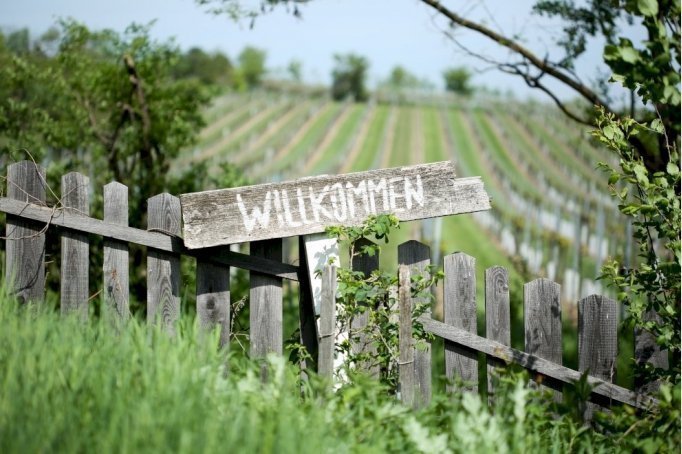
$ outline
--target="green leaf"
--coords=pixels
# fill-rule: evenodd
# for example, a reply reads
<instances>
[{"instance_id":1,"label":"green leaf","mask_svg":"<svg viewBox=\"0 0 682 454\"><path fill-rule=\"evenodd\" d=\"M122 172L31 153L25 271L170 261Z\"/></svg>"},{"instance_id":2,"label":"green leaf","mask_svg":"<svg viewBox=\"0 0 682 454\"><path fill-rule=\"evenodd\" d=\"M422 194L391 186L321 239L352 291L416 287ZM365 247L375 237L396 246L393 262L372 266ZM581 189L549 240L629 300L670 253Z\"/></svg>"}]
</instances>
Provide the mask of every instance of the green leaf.
<instances>
[{"instance_id":1,"label":"green leaf","mask_svg":"<svg viewBox=\"0 0 682 454\"><path fill-rule=\"evenodd\" d=\"M658 2L655 0L637 0L637 8L642 15L649 17L655 17L658 13Z\"/></svg>"},{"instance_id":2,"label":"green leaf","mask_svg":"<svg viewBox=\"0 0 682 454\"><path fill-rule=\"evenodd\" d=\"M666 169L669 175L676 176L680 174L680 170L678 165L673 162L668 162Z\"/></svg>"},{"instance_id":3,"label":"green leaf","mask_svg":"<svg viewBox=\"0 0 682 454\"><path fill-rule=\"evenodd\" d=\"M639 60L640 56L638 51L631 47L621 47L619 52L622 60L628 63L635 63Z\"/></svg>"},{"instance_id":4,"label":"green leaf","mask_svg":"<svg viewBox=\"0 0 682 454\"><path fill-rule=\"evenodd\" d=\"M657 118L652 121L650 125L650 128L654 131L661 134L664 133L664 128L663 124L661 120Z\"/></svg>"}]
</instances>

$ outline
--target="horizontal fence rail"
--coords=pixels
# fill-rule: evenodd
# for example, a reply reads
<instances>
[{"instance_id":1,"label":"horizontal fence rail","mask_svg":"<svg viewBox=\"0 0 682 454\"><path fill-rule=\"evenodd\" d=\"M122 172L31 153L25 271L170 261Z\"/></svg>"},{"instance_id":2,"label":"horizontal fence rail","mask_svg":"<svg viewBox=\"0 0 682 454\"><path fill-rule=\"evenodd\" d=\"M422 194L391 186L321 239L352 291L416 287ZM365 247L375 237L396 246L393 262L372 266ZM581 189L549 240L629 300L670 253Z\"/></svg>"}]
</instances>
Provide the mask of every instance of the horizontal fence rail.
<instances>
[{"instance_id":1,"label":"horizontal fence rail","mask_svg":"<svg viewBox=\"0 0 682 454\"><path fill-rule=\"evenodd\" d=\"M321 297L318 317L315 312L302 236L299 242L299 266L282 263L282 239L251 242L251 254L236 253L223 246L188 251L180 238L181 222L179 198L164 193L148 199L148 230L128 226L128 188L114 181L104 187L104 220L89 217L89 179L83 175L71 172L63 177L59 205L47 207L45 170L31 161L22 161L7 167L7 197L0 197L0 211L6 212L6 281L21 303L42 301L45 291L45 241L47 228L61 227L60 311L86 319L88 313L89 233L104 237L103 283L104 316L123 322L129 318L129 244L147 246L147 322L160 324L173 336L180 314L180 256L196 257L197 317L203 330L220 329L220 347L230 344L230 266L250 270L250 355L255 358L271 353L283 354L282 279L299 282L300 339L313 359L306 366L331 379L335 376L336 358L335 340L339 337L336 309L336 270L328 265L321 270ZM524 285L524 352L511 347L509 277L506 269L496 266L485 271L485 337L477 335L476 272L474 258L460 252L444 256L443 321L433 319L430 310L419 319L425 330L444 340L445 377L465 385L449 390L477 392L479 352L485 355L489 400L495 402L494 368L514 363L530 371L540 385L550 387L558 398L563 385L570 385L587 372L593 401L584 414L589 419L595 409L617 401L643 409L657 402L641 390L651 391L652 384L639 384L635 391L615 385L617 345L617 302L595 294L578 302L578 337L579 371L562 366L560 285L546 279L535 280ZM399 280L393 296L399 311L399 394L405 404L419 407L429 403L432 393L432 349L415 349L411 314L416 304L425 302L411 296L411 275L427 273L431 255L429 247L417 241L409 241L398 246ZM647 336L636 336L635 359L663 363L666 353L658 351ZM379 265L379 257L356 256L350 265L368 277ZM374 348L367 339L352 337L355 353ZM353 320L350 330L362 331L369 321L368 312ZM378 370L367 364L366 372L376 377Z\"/></svg>"}]
</instances>

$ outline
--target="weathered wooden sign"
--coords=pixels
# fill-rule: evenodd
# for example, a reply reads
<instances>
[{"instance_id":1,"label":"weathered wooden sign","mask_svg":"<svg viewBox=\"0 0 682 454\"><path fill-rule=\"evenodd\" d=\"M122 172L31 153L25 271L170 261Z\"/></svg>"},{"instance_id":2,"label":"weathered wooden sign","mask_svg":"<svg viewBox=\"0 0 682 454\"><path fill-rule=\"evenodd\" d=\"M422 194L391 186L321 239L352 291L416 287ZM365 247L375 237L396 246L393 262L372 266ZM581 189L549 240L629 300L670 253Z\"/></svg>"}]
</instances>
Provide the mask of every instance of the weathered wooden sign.
<instances>
[{"instance_id":1,"label":"weathered wooden sign","mask_svg":"<svg viewBox=\"0 0 682 454\"><path fill-rule=\"evenodd\" d=\"M486 210L490 208L490 201L480 177L455 178L454 167L450 161L377 170L339 175L316 176L291 181L185 194L180 196L183 216L185 245L190 249L276 238L311 234L324 231L325 227L333 225L358 225L370 215L393 213L402 221L406 221Z\"/></svg>"}]
</instances>

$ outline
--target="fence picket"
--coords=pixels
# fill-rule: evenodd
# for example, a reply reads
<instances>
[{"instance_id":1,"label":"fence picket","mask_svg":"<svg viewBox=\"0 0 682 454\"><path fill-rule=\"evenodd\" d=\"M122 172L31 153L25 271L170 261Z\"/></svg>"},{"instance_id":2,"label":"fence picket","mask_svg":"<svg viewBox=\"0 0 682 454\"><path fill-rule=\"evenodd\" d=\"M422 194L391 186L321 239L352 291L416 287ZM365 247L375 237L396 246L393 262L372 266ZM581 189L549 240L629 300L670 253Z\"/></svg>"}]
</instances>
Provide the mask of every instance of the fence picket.
<instances>
[{"instance_id":1,"label":"fence picket","mask_svg":"<svg viewBox=\"0 0 682 454\"><path fill-rule=\"evenodd\" d=\"M229 345L230 333L230 273L229 267L217 265L203 259L197 259L196 276L196 308L201 330L205 332L215 329L220 329L219 347L223 348Z\"/></svg>"},{"instance_id":2,"label":"fence picket","mask_svg":"<svg viewBox=\"0 0 682 454\"><path fill-rule=\"evenodd\" d=\"M350 330L351 348L355 354L366 352L372 353L376 352L376 348L371 342L370 336L365 332L359 332L366 329L369 319L369 311L365 311L352 319ZM354 271L362 272L366 278L370 276L372 272L379 268L379 251L374 255L358 253L362 248L373 244L373 242L363 237L356 242L355 247L357 255L353 256L351 266ZM372 376L378 377L379 373L379 368L375 365L361 365L357 368L365 370ZM359 340L355 341L356 337Z\"/></svg>"},{"instance_id":3,"label":"fence picket","mask_svg":"<svg viewBox=\"0 0 682 454\"><path fill-rule=\"evenodd\" d=\"M27 220L8 214L6 221L6 280L9 284L9 289L21 303L38 302L44 300L45 284L45 224ZM21 161L8 166L7 175L7 198L29 203L44 205L46 200L46 190L45 169L31 161Z\"/></svg>"},{"instance_id":4,"label":"fence picket","mask_svg":"<svg viewBox=\"0 0 682 454\"><path fill-rule=\"evenodd\" d=\"M61 232L61 248L60 291L61 311L64 315L74 313L84 320L88 318L89 254L89 242L87 234L80 233L75 231L65 230ZM72 172L61 177L61 202L66 212L76 213L85 216L89 216L89 178L77 172Z\"/></svg>"},{"instance_id":5,"label":"fence picket","mask_svg":"<svg viewBox=\"0 0 682 454\"><path fill-rule=\"evenodd\" d=\"M444 291L444 323L465 330L473 334L477 334L476 303L476 289L475 258L463 253L457 253L444 256L444 270L445 274ZM476 392L478 388L478 361L476 352L445 341L445 368L446 376L450 381L460 378L464 383L464 388Z\"/></svg>"},{"instance_id":6,"label":"fence picket","mask_svg":"<svg viewBox=\"0 0 682 454\"><path fill-rule=\"evenodd\" d=\"M129 302L129 248L126 242L105 238L103 244L103 255L104 305L105 316L112 318L118 321L125 321L130 317ZM112 182L104 186L104 222L128 226L128 187L118 182Z\"/></svg>"},{"instance_id":7,"label":"fence picket","mask_svg":"<svg viewBox=\"0 0 682 454\"><path fill-rule=\"evenodd\" d=\"M587 371L589 375L613 383L616 370L617 342L617 303L613 300L599 295L592 295L578 301L578 332L579 372ZM594 404L588 402L584 414L585 420L591 420L594 412L598 407Z\"/></svg>"},{"instance_id":8,"label":"fence picket","mask_svg":"<svg viewBox=\"0 0 682 454\"><path fill-rule=\"evenodd\" d=\"M541 278L525 284L524 289L524 318L525 340L525 352L545 359L562 366L562 337L560 297L560 285L547 279ZM555 390L555 398L559 399L560 393Z\"/></svg>"},{"instance_id":9,"label":"fence picket","mask_svg":"<svg viewBox=\"0 0 682 454\"><path fill-rule=\"evenodd\" d=\"M647 363L656 368L668 369L669 365L668 358L668 352L661 350L657 343L655 338L650 332L639 329L635 330L635 360L638 365L642 366ZM652 381L645 381L641 378L637 378L635 382L635 387L638 391L648 393L654 393L660 388L660 381L656 380ZM654 311L650 311L645 314L645 320L650 321L658 321L659 317Z\"/></svg>"},{"instance_id":10,"label":"fence picket","mask_svg":"<svg viewBox=\"0 0 682 454\"><path fill-rule=\"evenodd\" d=\"M510 303L508 273L506 269L499 266L495 266L486 270L485 275L485 301L486 323L486 337L491 340L499 342L507 346L511 346L510 309ZM497 361L493 358L487 356L487 375L488 397L490 404L494 403L495 399L495 368L504 365L499 361Z\"/></svg>"},{"instance_id":11,"label":"fence picket","mask_svg":"<svg viewBox=\"0 0 682 454\"><path fill-rule=\"evenodd\" d=\"M283 348L282 325L282 279L255 272L250 272L250 353L252 358L261 358L270 353L282 354ZM282 261L282 239L273 239L254 242L250 243L250 254L253 256L267 258L273 260Z\"/></svg>"},{"instance_id":12,"label":"fence picket","mask_svg":"<svg viewBox=\"0 0 682 454\"><path fill-rule=\"evenodd\" d=\"M320 334L319 349L318 372L321 376L326 377L331 380L333 376L336 323L336 268L332 266L327 265L323 268L322 277L322 288L320 314Z\"/></svg>"},{"instance_id":13,"label":"fence picket","mask_svg":"<svg viewBox=\"0 0 682 454\"><path fill-rule=\"evenodd\" d=\"M411 407L415 405L415 391L414 346L412 334L412 321L411 312L412 308L411 287L411 278L409 267L405 265L400 265L399 268L399 338L399 378L400 394L402 403Z\"/></svg>"},{"instance_id":14,"label":"fence picket","mask_svg":"<svg viewBox=\"0 0 682 454\"><path fill-rule=\"evenodd\" d=\"M418 399L416 403L420 406L426 406L431 400L432 388L431 359L432 361L431 342L425 342L425 349L415 349L415 361L414 365ZM431 263L430 258L430 248L426 245L414 240L411 240L398 245L398 260L400 265L405 265L409 266L412 274L418 274L428 278L428 267ZM412 303L418 303L429 304L431 300L427 297L419 299L414 299ZM423 315L431 316L431 309L430 309Z\"/></svg>"},{"instance_id":15,"label":"fence picket","mask_svg":"<svg viewBox=\"0 0 682 454\"><path fill-rule=\"evenodd\" d=\"M175 327L180 315L180 256L156 250L149 250L147 260L147 317L148 323L161 323L165 330L171 335L175 334ZM180 203L178 198L166 193L148 199L148 229L174 236L180 235L181 229Z\"/></svg>"}]
</instances>

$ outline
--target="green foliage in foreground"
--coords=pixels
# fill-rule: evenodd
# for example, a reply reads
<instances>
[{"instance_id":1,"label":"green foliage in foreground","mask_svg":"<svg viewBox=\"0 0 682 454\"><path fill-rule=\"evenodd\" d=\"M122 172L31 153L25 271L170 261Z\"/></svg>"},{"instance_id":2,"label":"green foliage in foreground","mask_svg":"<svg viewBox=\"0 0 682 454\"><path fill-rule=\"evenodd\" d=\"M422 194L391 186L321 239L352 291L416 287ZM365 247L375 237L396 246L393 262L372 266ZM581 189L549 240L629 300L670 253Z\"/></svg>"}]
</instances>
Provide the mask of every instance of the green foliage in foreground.
<instances>
[{"instance_id":1,"label":"green foliage in foreground","mask_svg":"<svg viewBox=\"0 0 682 454\"><path fill-rule=\"evenodd\" d=\"M81 323L73 319L60 318L56 313L21 307L7 297L0 299L0 451L5 452L131 452L152 451L193 452L233 451L252 452L523 452L562 452L570 450L630 451L638 447L671 451L679 445L679 392L669 396L663 407L665 417L639 418L623 412L608 417L615 433L603 434L584 427L568 414L553 418L544 398L525 388L526 379L504 379L500 400L493 414L477 395L436 396L429 407L415 412L402 406L381 386L361 377L334 392L315 379L301 387L296 370L279 358L269 358L269 383L261 384L258 365L218 352L216 336L206 336L200 342L193 321L184 319L175 340L134 320L118 334L104 322Z\"/></svg>"}]
</instances>

